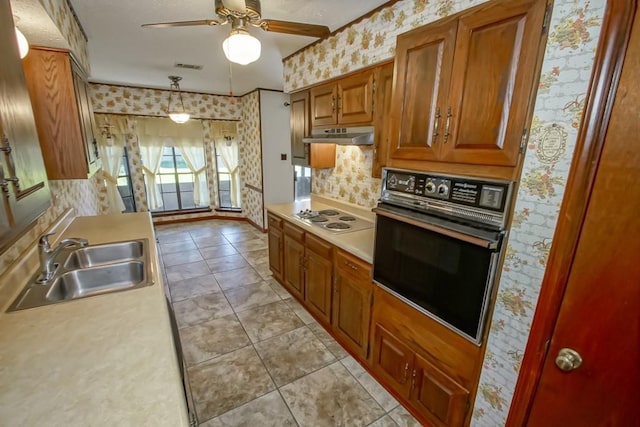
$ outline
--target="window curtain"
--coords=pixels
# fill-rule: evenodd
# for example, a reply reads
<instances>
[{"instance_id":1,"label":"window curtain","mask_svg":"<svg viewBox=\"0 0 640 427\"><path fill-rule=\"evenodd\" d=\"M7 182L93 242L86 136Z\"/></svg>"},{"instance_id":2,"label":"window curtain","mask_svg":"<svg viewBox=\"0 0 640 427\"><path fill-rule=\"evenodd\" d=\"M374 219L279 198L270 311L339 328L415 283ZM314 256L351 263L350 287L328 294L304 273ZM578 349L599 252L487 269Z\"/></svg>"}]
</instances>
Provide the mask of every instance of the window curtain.
<instances>
[{"instance_id":1,"label":"window curtain","mask_svg":"<svg viewBox=\"0 0 640 427\"><path fill-rule=\"evenodd\" d=\"M121 213L126 209L118 189L118 177L121 165L127 132L126 118L115 116L107 116L101 115L97 117L99 128L103 130L98 136L99 148L102 161L102 175L105 179L108 207L108 213Z\"/></svg>"},{"instance_id":2,"label":"window curtain","mask_svg":"<svg viewBox=\"0 0 640 427\"><path fill-rule=\"evenodd\" d=\"M187 166L194 175L194 202L196 206L207 206L209 203L209 198L206 171L205 152L202 139L194 145L192 140L182 139L175 142L177 146L180 150Z\"/></svg>"},{"instance_id":3,"label":"window curtain","mask_svg":"<svg viewBox=\"0 0 640 427\"><path fill-rule=\"evenodd\" d=\"M229 172L230 176L230 198L233 207L241 207L241 191L239 167L239 152L235 126L235 123L221 123L214 127L214 132L216 153L220 156L223 163Z\"/></svg>"}]
</instances>

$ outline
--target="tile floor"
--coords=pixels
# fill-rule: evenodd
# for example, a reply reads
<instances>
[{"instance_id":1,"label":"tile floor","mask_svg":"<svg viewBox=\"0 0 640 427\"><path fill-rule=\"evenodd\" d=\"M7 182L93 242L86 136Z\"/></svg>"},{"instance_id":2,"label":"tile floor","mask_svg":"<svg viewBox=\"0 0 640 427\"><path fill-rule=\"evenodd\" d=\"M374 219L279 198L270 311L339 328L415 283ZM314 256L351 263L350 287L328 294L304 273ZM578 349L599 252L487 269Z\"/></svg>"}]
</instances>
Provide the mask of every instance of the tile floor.
<instances>
[{"instance_id":1,"label":"tile floor","mask_svg":"<svg viewBox=\"0 0 640 427\"><path fill-rule=\"evenodd\" d=\"M402 406L359 365L270 274L268 266L268 249L267 236L245 222L217 220L156 227L166 286L174 307L198 419L202 426L311 426L363 426L382 427L419 425Z\"/></svg>"}]
</instances>

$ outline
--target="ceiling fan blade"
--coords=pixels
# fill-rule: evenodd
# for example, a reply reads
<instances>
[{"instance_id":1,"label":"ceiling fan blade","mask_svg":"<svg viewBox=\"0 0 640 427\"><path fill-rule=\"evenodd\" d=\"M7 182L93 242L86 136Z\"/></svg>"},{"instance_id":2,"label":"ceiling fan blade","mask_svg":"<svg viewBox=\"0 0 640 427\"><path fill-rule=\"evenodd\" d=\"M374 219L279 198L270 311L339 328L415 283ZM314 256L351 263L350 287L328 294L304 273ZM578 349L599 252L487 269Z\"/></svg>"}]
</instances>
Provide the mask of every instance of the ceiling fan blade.
<instances>
[{"instance_id":1,"label":"ceiling fan blade","mask_svg":"<svg viewBox=\"0 0 640 427\"><path fill-rule=\"evenodd\" d=\"M312 24L308 24L285 21L265 19L260 22L260 27L266 31L305 36L321 38L329 35L330 31L327 26Z\"/></svg>"},{"instance_id":2,"label":"ceiling fan blade","mask_svg":"<svg viewBox=\"0 0 640 427\"><path fill-rule=\"evenodd\" d=\"M221 24L216 20L211 20L209 19L207 20L182 21L159 23L142 24L141 27L154 28L180 27L189 26L212 26Z\"/></svg>"}]
</instances>

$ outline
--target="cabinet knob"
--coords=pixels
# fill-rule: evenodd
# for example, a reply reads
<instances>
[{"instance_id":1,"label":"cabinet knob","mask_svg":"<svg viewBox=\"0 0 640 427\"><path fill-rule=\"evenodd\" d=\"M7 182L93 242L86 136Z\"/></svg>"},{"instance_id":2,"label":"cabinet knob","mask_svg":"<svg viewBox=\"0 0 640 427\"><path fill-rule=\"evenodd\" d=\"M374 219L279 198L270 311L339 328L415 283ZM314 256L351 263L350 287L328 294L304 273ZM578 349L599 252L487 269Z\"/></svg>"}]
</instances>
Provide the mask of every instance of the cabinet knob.
<instances>
[{"instance_id":1,"label":"cabinet knob","mask_svg":"<svg viewBox=\"0 0 640 427\"><path fill-rule=\"evenodd\" d=\"M559 352L555 360L555 362L558 368L565 372L569 372L574 370L581 366L583 360L579 353L572 349L568 348L562 348Z\"/></svg>"}]
</instances>

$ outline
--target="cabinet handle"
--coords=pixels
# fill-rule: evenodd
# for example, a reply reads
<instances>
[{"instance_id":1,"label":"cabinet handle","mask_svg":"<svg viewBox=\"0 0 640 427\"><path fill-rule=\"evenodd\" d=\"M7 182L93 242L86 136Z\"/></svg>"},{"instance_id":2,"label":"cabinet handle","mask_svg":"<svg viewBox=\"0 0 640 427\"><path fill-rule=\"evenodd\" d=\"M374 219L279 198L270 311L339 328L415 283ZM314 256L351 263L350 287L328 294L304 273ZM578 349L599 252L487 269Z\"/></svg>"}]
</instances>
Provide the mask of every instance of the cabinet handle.
<instances>
[{"instance_id":1,"label":"cabinet handle","mask_svg":"<svg viewBox=\"0 0 640 427\"><path fill-rule=\"evenodd\" d=\"M341 100L342 100L340 96L338 94L338 101L337 105L338 113L341 109L342 107L341 103L342 104Z\"/></svg>"},{"instance_id":2,"label":"cabinet handle","mask_svg":"<svg viewBox=\"0 0 640 427\"><path fill-rule=\"evenodd\" d=\"M444 140L445 145L450 135L450 125L452 114L451 107L448 107L447 112L447 116L445 128L444 139Z\"/></svg>"},{"instance_id":3,"label":"cabinet handle","mask_svg":"<svg viewBox=\"0 0 640 427\"><path fill-rule=\"evenodd\" d=\"M347 261L344 261L344 265L345 265L351 268L352 270L357 271L358 269L358 267L354 265Z\"/></svg>"},{"instance_id":4,"label":"cabinet handle","mask_svg":"<svg viewBox=\"0 0 640 427\"><path fill-rule=\"evenodd\" d=\"M95 158L97 159L101 156L99 156L99 151L96 138L93 138L92 144L93 142Z\"/></svg>"},{"instance_id":5,"label":"cabinet handle","mask_svg":"<svg viewBox=\"0 0 640 427\"><path fill-rule=\"evenodd\" d=\"M12 182L17 190L19 190L19 178L15 174L15 166L12 155L12 149L10 145L9 139L5 136L3 140L4 142L4 146L0 147L0 151L4 152L6 157L8 169L15 175L11 177L3 179L6 181Z\"/></svg>"},{"instance_id":6,"label":"cabinet handle","mask_svg":"<svg viewBox=\"0 0 640 427\"><path fill-rule=\"evenodd\" d=\"M434 119L435 120L434 127L433 136L433 140L435 141L439 134L439 127L441 115L440 111L440 107L437 107L436 112Z\"/></svg>"},{"instance_id":7,"label":"cabinet handle","mask_svg":"<svg viewBox=\"0 0 640 427\"><path fill-rule=\"evenodd\" d=\"M415 386L415 380L417 372L414 368L412 375L411 386L411 390L413 390Z\"/></svg>"},{"instance_id":8,"label":"cabinet handle","mask_svg":"<svg viewBox=\"0 0 640 427\"><path fill-rule=\"evenodd\" d=\"M407 380L408 372L409 368L409 364L410 363L406 362L404 368L403 376L402 379L402 383L405 383Z\"/></svg>"},{"instance_id":9,"label":"cabinet handle","mask_svg":"<svg viewBox=\"0 0 640 427\"><path fill-rule=\"evenodd\" d=\"M336 109L335 98L335 96L332 96L332 111L333 113Z\"/></svg>"}]
</instances>

